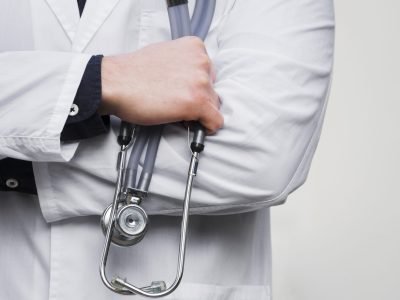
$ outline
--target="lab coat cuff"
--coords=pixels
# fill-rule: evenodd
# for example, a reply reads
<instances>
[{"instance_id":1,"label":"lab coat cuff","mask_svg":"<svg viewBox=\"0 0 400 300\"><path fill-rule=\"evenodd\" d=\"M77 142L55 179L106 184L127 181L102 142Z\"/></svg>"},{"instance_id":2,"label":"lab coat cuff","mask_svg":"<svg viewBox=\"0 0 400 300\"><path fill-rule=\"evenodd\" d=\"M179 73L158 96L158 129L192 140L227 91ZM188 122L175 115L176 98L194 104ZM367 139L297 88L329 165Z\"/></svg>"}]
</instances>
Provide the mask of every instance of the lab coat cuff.
<instances>
[{"instance_id":1,"label":"lab coat cuff","mask_svg":"<svg viewBox=\"0 0 400 300\"><path fill-rule=\"evenodd\" d=\"M102 92L101 81L101 63L103 56L101 55L96 55L91 58L86 68L75 98L73 106L75 110L68 118L61 135L61 141L67 141L78 140L90 138L106 133L109 129L110 125L110 116L102 116L97 112L101 103L101 96Z\"/></svg>"},{"instance_id":2,"label":"lab coat cuff","mask_svg":"<svg viewBox=\"0 0 400 300\"><path fill-rule=\"evenodd\" d=\"M52 115L49 122L46 136L56 137L48 144L49 152L53 152L58 157L54 157L54 161L69 161L73 156L79 144L77 141L65 142L61 142L61 133L68 117L79 86L83 75L85 71L87 64L91 57L89 54L80 54L73 57L63 86Z\"/></svg>"}]
</instances>

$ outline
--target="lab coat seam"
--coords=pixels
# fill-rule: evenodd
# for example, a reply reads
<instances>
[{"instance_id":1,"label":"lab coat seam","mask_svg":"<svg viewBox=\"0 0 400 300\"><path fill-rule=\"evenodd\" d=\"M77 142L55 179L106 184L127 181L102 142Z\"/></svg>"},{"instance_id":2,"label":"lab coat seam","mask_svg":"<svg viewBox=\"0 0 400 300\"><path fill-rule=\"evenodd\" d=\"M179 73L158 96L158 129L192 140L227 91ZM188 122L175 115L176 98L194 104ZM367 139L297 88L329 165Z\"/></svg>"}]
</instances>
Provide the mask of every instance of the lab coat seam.
<instances>
[{"instance_id":1,"label":"lab coat seam","mask_svg":"<svg viewBox=\"0 0 400 300\"><path fill-rule=\"evenodd\" d=\"M35 179L37 185L37 189L39 202L43 216L48 223L55 220L61 216L60 212L56 204L57 197L55 196L53 183L52 182L52 177L50 176L49 167L48 163L32 163Z\"/></svg>"},{"instance_id":2,"label":"lab coat seam","mask_svg":"<svg viewBox=\"0 0 400 300\"><path fill-rule=\"evenodd\" d=\"M60 269L59 267L60 259L58 255L59 255L59 249L57 249L57 247L59 243L59 235L57 235L57 228L52 225L51 226L51 240L50 242L51 246L50 267L50 271L49 294L49 300L56 300L58 295L57 291L59 286L59 274L58 270Z\"/></svg>"},{"instance_id":3,"label":"lab coat seam","mask_svg":"<svg viewBox=\"0 0 400 300\"><path fill-rule=\"evenodd\" d=\"M43 161L45 156L48 161L69 161L73 156L78 146L78 142L68 143L63 143L63 146L60 146L60 140L57 138L52 138L21 136L9 136L11 137L0 136L0 148L13 149L20 144L24 144L29 151L30 155L28 155L29 159L39 161ZM8 152L5 150L1 150L0 153ZM62 149L60 153L61 147Z\"/></svg>"},{"instance_id":4,"label":"lab coat seam","mask_svg":"<svg viewBox=\"0 0 400 300\"><path fill-rule=\"evenodd\" d=\"M190 213L211 213L217 215L233 214L242 213L244 209L249 209L249 211L255 210L276 205L282 204L286 200L286 196L284 192L273 198L268 200L249 203L243 204L238 204L216 205L212 205L196 207L190 207ZM176 208L172 209L169 209L153 211L149 211L149 215L164 215L181 213L182 208ZM219 210L225 210L228 209L231 211L236 209L238 211L236 212L222 213L218 213Z\"/></svg>"},{"instance_id":5,"label":"lab coat seam","mask_svg":"<svg viewBox=\"0 0 400 300\"><path fill-rule=\"evenodd\" d=\"M59 147L57 141L53 138L44 139L39 137L34 138L21 136L12 136L10 137L0 136L0 147L4 147L6 149L13 149L20 144L24 144L27 149L29 149L29 152L33 154L32 157L39 157L44 155L42 154L56 154ZM6 151L1 151L1 153L8 152Z\"/></svg>"}]
</instances>

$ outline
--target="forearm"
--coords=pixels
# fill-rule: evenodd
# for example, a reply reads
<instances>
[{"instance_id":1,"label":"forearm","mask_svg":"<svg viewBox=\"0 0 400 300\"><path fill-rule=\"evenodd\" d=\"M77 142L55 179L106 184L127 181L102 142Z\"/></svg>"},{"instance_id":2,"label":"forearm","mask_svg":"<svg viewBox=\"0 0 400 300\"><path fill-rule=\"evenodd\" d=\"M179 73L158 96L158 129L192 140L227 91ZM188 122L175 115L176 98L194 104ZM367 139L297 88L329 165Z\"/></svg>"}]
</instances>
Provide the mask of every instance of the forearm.
<instances>
[{"instance_id":1,"label":"forearm","mask_svg":"<svg viewBox=\"0 0 400 300\"><path fill-rule=\"evenodd\" d=\"M215 135L207 137L205 150L201 158L192 198L192 213L231 213L245 211L282 202L293 190L304 182L320 133L332 69L334 24L332 2L328 0L269 1L257 0L235 1L233 8L211 33L210 40L212 57L217 73L214 87L222 102L222 112L225 118L224 128ZM96 138L90 143L82 142L79 151L71 163L65 164L36 165L41 203L46 219L52 221L82 215L99 215L112 199L115 179L115 162L117 155L116 137L117 125L112 132L101 139ZM187 134L181 127L166 126L158 154L149 197L143 204L151 214L174 214L181 210L190 153L187 144ZM51 174L66 174L61 178L51 177ZM156 101L165 99L162 94L157 94Z\"/></svg>"},{"instance_id":2,"label":"forearm","mask_svg":"<svg viewBox=\"0 0 400 300\"><path fill-rule=\"evenodd\" d=\"M219 111L220 101L212 86L214 78L212 63L206 52L204 44L198 37L186 37L177 40L151 45L132 53L105 57L102 64L102 102L100 108L100 113L112 114L125 121L140 125L154 125L165 124L183 121L198 121L211 133L215 132L223 125L223 118Z\"/></svg>"},{"instance_id":3,"label":"forearm","mask_svg":"<svg viewBox=\"0 0 400 300\"><path fill-rule=\"evenodd\" d=\"M222 110L225 120L224 128L215 136L207 138L205 150L200 162L192 203L193 213L230 213L250 210L265 206L282 203L288 195L305 181L320 134L332 72L334 36L334 23L332 1L279 1L267 2L253 1L238 1L220 31L218 38L220 48L213 60L217 70L216 90L222 101ZM161 156L157 161L158 168L151 185L152 201L147 202L149 210L155 213L177 213L180 209L189 157L185 137L178 138L178 133L171 129L166 134L160 149ZM250 10L252 6L259 9Z\"/></svg>"}]
</instances>

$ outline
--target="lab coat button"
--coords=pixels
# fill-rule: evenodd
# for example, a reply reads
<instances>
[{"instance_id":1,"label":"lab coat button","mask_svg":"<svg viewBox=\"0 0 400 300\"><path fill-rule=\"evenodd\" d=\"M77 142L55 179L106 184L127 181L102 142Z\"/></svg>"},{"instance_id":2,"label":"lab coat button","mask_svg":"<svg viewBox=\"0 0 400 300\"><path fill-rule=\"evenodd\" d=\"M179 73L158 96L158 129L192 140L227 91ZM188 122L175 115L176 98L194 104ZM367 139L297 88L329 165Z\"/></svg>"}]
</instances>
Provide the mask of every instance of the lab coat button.
<instances>
[{"instance_id":1,"label":"lab coat button","mask_svg":"<svg viewBox=\"0 0 400 300\"><path fill-rule=\"evenodd\" d=\"M19 184L18 180L17 180L13 178L10 178L6 180L6 186L9 188L14 189L18 187L19 185Z\"/></svg>"},{"instance_id":2,"label":"lab coat button","mask_svg":"<svg viewBox=\"0 0 400 300\"><path fill-rule=\"evenodd\" d=\"M71 105L69 116L76 116L78 114L79 110L79 109L78 105L74 104L72 104L72 107Z\"/></svg>"}]
</instances>

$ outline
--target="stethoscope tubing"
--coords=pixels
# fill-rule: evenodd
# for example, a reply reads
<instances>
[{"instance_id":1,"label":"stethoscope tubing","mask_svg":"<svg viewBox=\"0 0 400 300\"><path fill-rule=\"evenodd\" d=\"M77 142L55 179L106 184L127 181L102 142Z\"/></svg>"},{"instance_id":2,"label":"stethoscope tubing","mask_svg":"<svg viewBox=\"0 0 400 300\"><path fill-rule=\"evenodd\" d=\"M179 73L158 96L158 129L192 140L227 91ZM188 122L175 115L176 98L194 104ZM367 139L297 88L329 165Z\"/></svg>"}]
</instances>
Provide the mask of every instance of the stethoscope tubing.
<instances>
[{"instance_id":1,"label":"stethoscope tubing","mask_svg":"<svg viewBox=\"0 0 400 300\"><path fill-rule=\"evenodd\" d=\"M106 273L106 263L112 240L113 229L116 221L116 213L118 204L123 190L127 187L133 186L143 191L147 192L151 179L158 149L161 138L163 126L162 125L150 127L135 126L135 140L128 142L128 139L122 138L126 143L120 143L121 147L119 154L117 166L118 174L116 188L113 201L111 208L110 220L107 227L106 234L106 238L101 259L100 272L101 277L107 288L117 293L127 295L140 295L153 298L165 296L173 292L177 287L181 281L183 275L186 246L187 231L189 219L189 207L192 189L193 180L196 175L199 156L204 147L203 143L205 134L201 125L197 124L192 145L192 156L189 168L183 205L183 213L181 227L181 237L179 249L178 264L177 272L175 280L169 288L166 287L164 282L153 282L150 287L139 288L118 277L109 282ZM169 4L168 11L170 21L171 35L173 39L192 34L192 30L203 39L209 30L212 19L215 9L215 0L197 0L192 21L190 19L189 11L187 1L183 0L166 0ZM140 159L145 148L147 143L146 155L141 175L136 185L137 174ZM133 138L132 125L122 121L120 132L124 133L126 138L127 133L131 132ZM126 161L127 151L133 145L127 168L125 165ZM202 147L196 148L196 144L201 144ZM208 1L208 5L204 4Z\"/></svg>"},{"instance_id":2,"label":"stethoscope tubing","mask_svg":"<svg viewBox=\"0 0 400 300\"><path fill-rule=\"evenodd\" d=\"M147 139L139 138L135 143L139 143L138 147L133 147L127 168L130 180L126 180L126 187L138 189L144 191L148 191L154 168L154 165L164 125L155 126L158 130L148 130L143 133L148 135ZM187 4L173 6L168 9L172 39L177 39L184 36L194 35L204 40L210 28L214 13L216 4L216 0L197 0L193 13L192 20L188 12L188 8ZM141 175L139 180L136 184L136 175L130 174L133 172L138 172L138 167L140 159L145 148L142 144L147 142L148 145ZM204 128L197 126L199 129L204 131Z\"/></svg>"}]
</instances>

